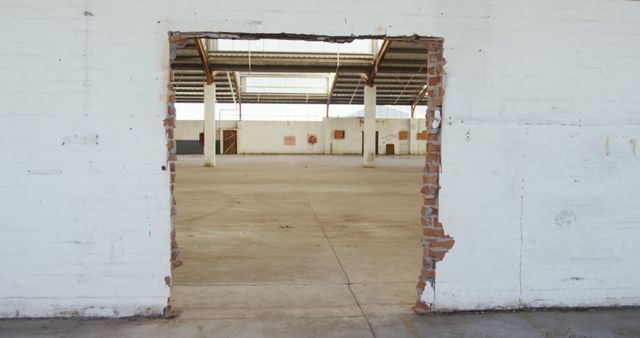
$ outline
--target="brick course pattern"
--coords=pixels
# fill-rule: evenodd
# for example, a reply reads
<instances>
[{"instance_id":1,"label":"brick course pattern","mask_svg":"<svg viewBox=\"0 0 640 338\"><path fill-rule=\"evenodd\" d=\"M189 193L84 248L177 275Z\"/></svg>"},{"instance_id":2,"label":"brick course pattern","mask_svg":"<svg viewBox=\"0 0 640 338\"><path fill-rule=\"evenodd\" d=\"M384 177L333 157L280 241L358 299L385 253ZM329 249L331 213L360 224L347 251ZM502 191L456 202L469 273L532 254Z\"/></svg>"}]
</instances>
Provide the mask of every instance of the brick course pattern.
<instances>
[{"instance_id":1,"label":"brick course pattern","mask_svg":"<svg viewBox=\"0 0 640 338\"><path fill-rule=\"evenodd\" d=\"M439 205L439 182L441 166L441 142L442 112L443 98L445 93L443 80L445 59L443 57L443 48L442 41L429 45L427 70L428 76L427 80L428 90L427 102L428 108L426 114L427 128L426 132L427 148L425 167L423 173L423 186L421 190L424 200L424 204L421 210L421 222L423 226L423 245L424 251L423 264L417 287L418 299L414 310L418 313L427 313L431 311L435 297L436 263L442 260L446 254L453 246L455 242L453 238L445 233L443 226L438 217Z\"/></svg>"},{"instance_id":2,"label":"brick course pattern","mask_svg":"<svg viewBox=\"0 0 640 338\"><path fill-rule=\"evenodd\" d=\"M173 73L169 70L169 78L167 90L167 115L163 122L165 127L167 147L167 163L166 167L169 171L171 207L170 215L171 223L171 250L170 261L172 270L182 265L182 261L179 258L179 249L176 237L176 221L177 207L174 192L176 176L176 163L177 159L176 152L176 142L174 137L174 133L176 122L176 112L175 105L176 99L174 89L171 83L173 79ZM163 312L165 317L171 317L175 316L175 311L171 304L170 296L167 300L167 305ZM170 37L170 43L171 51L175 50L176 45L186 43L186 40L178 37ZM171 276L165 276L165 283L172 289L172 280ZM173 51L170 57L174 57Z\"/></svg>"}]
</instances>

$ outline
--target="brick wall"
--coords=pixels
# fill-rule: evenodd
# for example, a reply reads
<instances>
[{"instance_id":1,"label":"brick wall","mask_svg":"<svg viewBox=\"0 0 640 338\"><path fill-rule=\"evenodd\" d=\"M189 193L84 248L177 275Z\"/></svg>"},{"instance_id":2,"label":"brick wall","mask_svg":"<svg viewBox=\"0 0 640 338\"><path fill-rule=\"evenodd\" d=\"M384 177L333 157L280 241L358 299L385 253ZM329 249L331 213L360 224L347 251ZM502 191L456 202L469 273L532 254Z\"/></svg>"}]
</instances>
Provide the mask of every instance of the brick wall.
<instances>
[{"instance_id":1,"label":"brick wall","mask_svg":"<svg viewBox=\"0 0 640 338\"><path fill-rule=\"evenodd\" d=\"M636 268L640 255L637 198L640 194L640 159L636 146L640 133L640 97L634 93L640 73L636 57L640 52L640 7L637 1L468 0L309 2L287 2L286 8L273 1L202 2L182 4L165 1L56 2L7 0L0 4L1 39L0 68L5 80L0 85L0 113L4 126L0 141L5 146L0 171L5 179L0 186L0 261L6 272L0 278L0 317L31 316L121 316L137 314L162 314L170 291L165 280L171 269L170 170L161 170L167 163L167 132L161 121L166 118L170 31L288 32L339 35L375 34L436 36L446 39L446 102L442 102L441 159L437 205L438 222L455 238L455 246L438 265L433 311L560 306L640 305L640 274Z\"/></svg>"},{"instance_id":2,"label":"brick wall","mask_svg":"<svg viewBox=\"0 0 640 338\"><path fill-rule=\"evenodd\" d=\"M428 89L427 102L428 108L426 114L427 140L427 149L423 179L423 186L421 190L424 200L424 205L421 211L421 221L423 228L423 242L424 251L423 264L418 284L418 298L415 308L416 312L423 313L431 311L435 299L436 269L436 262L442 261L447 252L452 248L455 242L451 236L446 235L442 224L439 219L439 201L441 161L441 131L443 115L443 100L445 92L444 83L444 66L443 47L442 43L434 43L429 46L427 70L428 75L427 80Z\"/></svg>"},{"instance_id":3,"label":"brick wall","mask_svg":"<svg viewBox=\"0 0 640 338\"><path fill-rule=\"evenodd\" d=\"M170 212L170 248L171 252L170 257L171 270L172 270L182 265L182 261L179 258L179 249L176 237L176 224L177 206L174 193L176 178L176 163L177 159L176 152L175 128L176 124L176 112L175 105L176 99L173 86L171 82L173 74L169 71L169 80L167 86L167 115L164 124L166 132L167 146L167 164L169 171L171 209ZM169 296L166 307L163 310L163 314L166 318L174 315L171 300ZM171 275L166 275L164 279L166 284L170 289L173 285Z\"/></svg>"}]
</instances>

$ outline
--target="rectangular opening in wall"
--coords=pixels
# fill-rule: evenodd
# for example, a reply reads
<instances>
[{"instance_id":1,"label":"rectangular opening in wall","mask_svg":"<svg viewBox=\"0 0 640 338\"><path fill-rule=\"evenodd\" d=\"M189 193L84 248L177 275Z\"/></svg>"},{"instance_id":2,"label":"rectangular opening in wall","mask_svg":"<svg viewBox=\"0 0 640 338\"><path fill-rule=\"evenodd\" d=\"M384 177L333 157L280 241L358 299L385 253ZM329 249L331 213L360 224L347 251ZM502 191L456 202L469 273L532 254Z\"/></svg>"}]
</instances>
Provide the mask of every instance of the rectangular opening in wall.
<instances>
[{"instance_id":1,"label":"rectangular opening in wall","mask_svg":"<svg viewBox=\"0 0 640 338\"><path fill-rule=\"evenodd\" d=\"M177 205L176 232L183 267L174 271L172 301L182 311L229 311L225 299L252 311L265 306L270 309L281 301L288 306L316 309L326 302L339 306L350 304L367 304L367 293L389 293L392 304L410 307L416 299L396 296L415 289L415 276L423 264L423 249L419 243L423 235L419 212L425 201L420 193L427 141L408 136L422 134L426 129L424 114L432 89L429 80L434 78L431 56L434 51L441 53L442 39L415 36L323 37L312 36L211 33L175 33L172 37L171 84L175 97L178 119L172 136L195 140L204 131L204 155L179 155L176 166L175 193ZM222 155L206 150L218 142ZM179 119L182 110L190 114L190 120ZM404 157L375 155L394 155L403 148ZM302 299L300 304L288 303L292 299Z\"/></svg>"}]
</instances>

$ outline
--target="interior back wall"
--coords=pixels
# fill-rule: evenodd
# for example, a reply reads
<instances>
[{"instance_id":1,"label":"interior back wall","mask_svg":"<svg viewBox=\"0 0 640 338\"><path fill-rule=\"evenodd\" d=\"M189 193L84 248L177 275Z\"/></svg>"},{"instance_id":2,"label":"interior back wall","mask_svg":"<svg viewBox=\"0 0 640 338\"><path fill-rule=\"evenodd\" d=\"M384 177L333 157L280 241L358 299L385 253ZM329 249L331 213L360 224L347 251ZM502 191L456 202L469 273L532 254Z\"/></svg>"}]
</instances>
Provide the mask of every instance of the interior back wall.
<instances>
[{"instance_id":1,"label":"interior back wall","mask_svg":"<svg viewBox=\"0 0 640 338\"><path fill-rule=\"evenodd\" d=\"M360 118L329 118L322 121L305 122L301 121L217 121L218 139L220 134L220 129L238 129L238 154L361 154L362 146L362 123ZM391 118L376 120L376 128L379 134L378 139L379 155L417 155L426 153L426 141L419 136L426 128L425 119L410 119ZM203 127L203 120L177 120L175 131L176 139L180 141L198 140ZM334 131L343 131L344 139L335 139ZM386 154L387 144L393 145L393 153ZM401 137L401 133L406 133L406 138ZM315 139L308 138L315 135Z\"/></svg>"}]
</instances>

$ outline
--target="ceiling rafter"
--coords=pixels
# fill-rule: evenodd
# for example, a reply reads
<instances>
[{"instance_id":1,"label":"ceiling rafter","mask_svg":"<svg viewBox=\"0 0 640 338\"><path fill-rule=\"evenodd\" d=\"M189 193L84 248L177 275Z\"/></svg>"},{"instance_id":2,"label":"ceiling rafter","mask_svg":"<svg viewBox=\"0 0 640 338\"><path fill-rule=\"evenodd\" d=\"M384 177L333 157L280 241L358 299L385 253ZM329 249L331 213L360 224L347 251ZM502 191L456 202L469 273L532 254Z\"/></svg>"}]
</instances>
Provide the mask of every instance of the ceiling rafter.
<instances>
[{"instance_id":1,"label":"ceiling rafter","mask_svg":"<svg viewBox=\"0 0 640 338\"><path fill-rule=\"evenodd\" d=\"M205 73L206 81L208 85L214 84L213 83L213 76L211 71L209 67L208 56L208 55L205 48L203 43L202 42L201 38L194 38L194 40L196 44L197 49L201 59L203 70Z\"/></svg>"},{"instance_id":2,"label":"ceiling rafter","mask_svg":"<svg viewBox=\"0 0 640 338\"><path fill-rule=\"evenodd\" d=\"M420 102L428 92L428 87L425 85L416 98L411 105L411 115L412 119L414 117L415 109Z\"/></svg>"},{"instance_id":3,"label":"ceiling rafter","mask_svg":"<svg viewBox=\"0 0 640 338\"><path fill-rule=\"evenodd\" d=\"M327 110L326 114L328 118L329 115L329 106L331 102L332 97L335 90L336 86L339 76L339 72L336 72L334 77L332 85L328 94L327 101Z\"/></svg>"},{"instance_id":4,"label":"ceiling rafter","mask_svg":"<svg viewBox=\"0 0 640 338\"><path fill-rule=\"evenodd\" d=\"M367 86L372 86L374 85L376 74L377 76L378 69L382 60L389 49L390 44L390 40L386 39L383 42L381 47L377 54L373 64L372 68L369 73L367 79Z\"/></svg>"},{"instance_id":5,"label":"ceiling rafter","mask_svg":"<svg viewBox=\"0 0 640 338\"><path fill-rule=\"evenodd\" d=\"M232 72L232 78L235 86L235 90L238 102L241 103L242 103L242 99L241 90L239 79L236 72Z\"/></svg>"},{"instance_id":6,"label":"ceiling rafter","mask_svg":"<svg viewBox=\"0 0 640 338\"><path fill-rule=\"evenodd\" d=\"M379 104L406 105L415 110L418 105L424 102L423 87L429 75L424 66L427 57L426 48L422 48L420 41L406 41L402 39L380 39L380 46L375 54L339 54L339 69L335 68L338 56L332 53L318 52L284 52L253 53L249 64L246 56L252 51L206 51L206 40L197 40L191 37L188 44L177 48L177 58L171 61L171 67L174 72L173 84L178 94L177 98L179 102L187 102L202 101L204 85L211 81L220 87L218 93L219 101L225 103L241 102L246 103L308 103L325 104L328 112L331 105L346 104L361 104L363 99L362 87L371 82L378 90L377 100ZM277 76L278 73L294 73L300 76L307 76L316 73L331 73L330 82L321 95L300 96L292 93L273 95L269 93L245 93L242 88L242 74L249 71L253 74L268 77ZM203 44L209 70L204 69L199 44ZM207 74L211 74L211 78L208 82Z\"/></svg>"}]
</instances>

